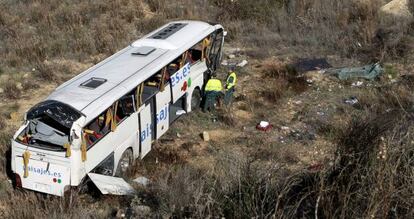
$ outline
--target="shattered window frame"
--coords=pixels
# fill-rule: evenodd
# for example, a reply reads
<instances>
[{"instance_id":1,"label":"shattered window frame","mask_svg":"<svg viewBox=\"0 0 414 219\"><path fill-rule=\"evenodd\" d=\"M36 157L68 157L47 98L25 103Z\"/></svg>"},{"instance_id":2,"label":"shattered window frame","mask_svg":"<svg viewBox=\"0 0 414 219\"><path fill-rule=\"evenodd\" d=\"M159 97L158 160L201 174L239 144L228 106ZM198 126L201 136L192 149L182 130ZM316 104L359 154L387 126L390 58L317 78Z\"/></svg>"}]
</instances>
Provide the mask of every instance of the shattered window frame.
<instances>
[{"instance_id":1,"label":"shattered window frame","mask_svg":"<svg viewBox=\"0 0 414 219\"><path fill-rule=\"evenodd\" d=\"M47 100L45 101L40 103L31 108L27 113L27 120L30 120L41 117L44 114L51 118L63 126L69 129L71 128L74 122L80 118L83 114L78 111L72 107L66 104L57 101L51 100Z\"/></svg>"}]
</instances>

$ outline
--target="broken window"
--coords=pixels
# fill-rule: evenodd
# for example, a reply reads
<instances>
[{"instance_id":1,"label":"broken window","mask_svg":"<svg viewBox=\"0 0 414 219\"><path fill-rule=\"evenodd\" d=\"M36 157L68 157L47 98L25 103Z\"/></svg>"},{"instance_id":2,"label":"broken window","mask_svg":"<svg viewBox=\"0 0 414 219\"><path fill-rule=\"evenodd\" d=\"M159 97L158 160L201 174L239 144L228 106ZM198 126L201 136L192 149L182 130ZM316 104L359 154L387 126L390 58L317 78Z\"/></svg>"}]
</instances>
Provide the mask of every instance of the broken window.
<instances>
[{"instance_id":1,"label":"broken window","mask_svg":"<svg viewBox=\"0 0 414 219\"><path fill-rule=\"evenodd\" d=\"M28 111L27 115L28 125L17 138L16 140L22 143L41 148L45 148L53 150L64 150L64 145L70 142L70 129L75 121L80 118L81 114L70 106L53 100L48 100L38 104Z\"/></svg>"},{"instance_id":2,"label":"broken window","mask_svg":"<svg viewBox=\"0 0 414 219\"><path fill-rule=\"evenodd\" d=\"M111 118L107 116L108 113L107 110L91 121L88 125L86 125L84 129L83 128L85 142L88 148L94 144L96 142L107 134L110 130L110 123L109 121Z\"/></svg>"},{"instance_id":3,"label":"broken window","mask_svg":"<svg viewBox=\"0 0 414 219\"><path fill-rule=\"evenodd\" d=\"M135 93L135 89L114 103L111 107L106 110L84 127L83 131L84 133L84 142L88 148L89 148L111 131L115 131L117 125L130 115L136 111Z\"/></svg>"},{"instance_id":4,"label":"broken window","mask_svg":"<svg viewBox=\"0 0 414 219\"><path fill-rule=\"evenodd\" d=\"M117 106L116 115L117 123L119 123L132 114L136 111L135 106L135 100L134 95L130 94L121 98L118 102Z\"/></svg>"}]
</instances>

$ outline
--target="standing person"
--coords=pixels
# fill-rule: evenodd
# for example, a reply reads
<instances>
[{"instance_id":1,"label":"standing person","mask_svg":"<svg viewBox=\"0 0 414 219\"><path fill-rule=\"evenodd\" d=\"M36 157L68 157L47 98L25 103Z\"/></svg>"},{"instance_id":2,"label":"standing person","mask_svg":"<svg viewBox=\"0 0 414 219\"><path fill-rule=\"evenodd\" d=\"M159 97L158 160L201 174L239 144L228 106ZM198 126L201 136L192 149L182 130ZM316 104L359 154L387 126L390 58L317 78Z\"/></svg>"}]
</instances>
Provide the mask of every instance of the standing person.
<instances>
[{"instance_id":1,"label":"standing person","mask_svg":"<svg viewBox=\"0 0 414 219\"><path fill-rule=\"evenodd\" d=\"M225 105L229 105L231 102L233 97L233 93L234 93L237 80L237 78L236 74L234 70L234 67L231 67L229 71L227 76L226 83L225 93L224 100Z\"/></svg>"},{"instance_id":2,"label":"standing person","mask_svg":"<svg viewBox=\"0 0 414 219\"><path fill-rule=\"evenodd\" d=\"M216 78L216 76L217 75L213 74L206 84L205 89L204 101L205 101L203 108L203 112L206 112L207 110L211 111L210 110L214 111L215 110L215 106L214 105L216 102L218 97L222 95L222 84L220 80Z\"/></svg>"}]
</instances>

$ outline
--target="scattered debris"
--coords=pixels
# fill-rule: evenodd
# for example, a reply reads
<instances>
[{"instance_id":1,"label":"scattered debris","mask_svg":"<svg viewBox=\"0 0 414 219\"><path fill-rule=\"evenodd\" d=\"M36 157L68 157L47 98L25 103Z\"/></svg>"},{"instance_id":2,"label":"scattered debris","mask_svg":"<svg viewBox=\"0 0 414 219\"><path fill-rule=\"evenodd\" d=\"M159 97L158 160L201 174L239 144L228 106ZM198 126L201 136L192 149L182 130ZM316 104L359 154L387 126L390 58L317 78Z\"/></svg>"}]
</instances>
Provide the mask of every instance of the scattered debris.
<instances>
[{"instance_id":1,"label":"scattered debris","mask_svg":"<svg viewBox=\"0 0 414 219\"><path fill-rule=\"evenodd\" d=\"M248 63L248 61L246 60L244 60L237 64L238 67L243 67L247 65Z\"/></svg>"},{"instance_id":2,"label":"scattered debris","mask_svg":"<svg viewBox=\"0 0 414 219\"><path fill-rule=\"evenodd\" d=\"M286 126L282 126L281 129L282 130L290 130L290 128Z\"/></svg>"},{"instance_id":3,"label":"scattered debris","mask_svg":"<svg viewBox=\"0 0 414 219\"><path fill-rule=\"evenodd\" d=\"M271 130L273 126L268 122L266 121L261 121L260 123L256 125L256 129L263 131L265 131L266 132Z\"/></svg>"},{"instance_id":4,"label":"scattered debris","mask_svg":"<svg viewBox=\"0 0 414 219\"><path fill-rule=\"evenodd\" d=\"M322 116L326 115L325 114L324 112L319 112L318 110L317 115Z\"/></svg>"},{"instance_id":5,"label":"scattered debris","mask_svg":"<svg viewBox=\"0 0 414 219\"><path fill-rule=\"evenodd\" d=\"M2 88L0 88L0 94L4 93L4 89Z\"/></svg>"},{"instance_id":6,"label":"scattered debris","mask_svg":"<svg viewBox=\"0 0 414 219\"><path fill-rule=\"evenodd\" d=\"M239 48L229 48L228 50L227 48L227 53L232 54L237 54L241 52L241 49Z\"/></svg>"},{"instance_id":7,"label":"scattered debris","mask_svg":"<svg viewBox=\"0 0 414 219\"><path fill-rule=\"evenodd\" d=\"M228 61L227 60L223 60L221 63L221 65L225 66L229 65Z\"/></svg>"},{"instance_id":8,"label":"scattered debris","mask_svg":"<svg viewBox=\"0 0 414 219\"><path fill-rule=\"evenodd\" d=\"M149 182L150 184L150 180L148 178L142 176L138 177L132 181L140 185L145 187L148 186Z\"/></svg>"},{"instance_id":9,"label":"scattered debris","mask_svg":"<svg viewBox=\"0 0 414 219\"><path fill-rule=\"evenodd\" d=\"M228 55L229 60L230 59L234 59L236 56L233 54L229 54L231 55Z\"/></svg>"},{"instance_id":10,"label":"scattered debris","mask_svg":"<svg viewBox=\"0 0 414 219\"><path fill-rule=\"evenodd\" d=\"M179 116L187 113L186 112L185 110L178 110L176 113L177 116Z\"/></svg>"},{"instance_id":11,"label":"scattered debris","mask_svg":"<svg viewBox=\"0 0 414 219\"><path fill-rule=\"evenodd\" d=\"M210 137L208 132L207 131L203 131L202 136L203 140L206 142L210 141Z\"/></svg>"},{"instance_id":12,"label":"scattered debris","mask_svg":"<svg viewBox=\"0 0 414 219\"><path fill-rule=\"evenodd\" d=\"M178 131L176 134L177 138L180 138L181 136L181 135Z\"/></svg>"},{"instance_id":13,"label":"scattered debris","mask_svg":"<svg viewBox=\"0 0 414 219\"><path fill-rule=\"evenodd\" d=\"M16 88L19 90L23 90L23 87L21 82L17 82L19 83L16 83Z\"/></svg>"},{"instance_id":14,"label":"scattered debris","mask_svg":"<svg viewBox=\"0 0 414 219\"><path fill-rule=\"evenodd\" d=\"M326 59L322 58L318 59L300 59L291 66L298 72L301 73L309 71L313 71L318 70L330 68L332 67L327 61Z\"/></svg>"},{"instance_id":15,"label":"scattered debris","mask_svg":"<svg viewBox=\"0 0 414 219\"><path fill-rule=\"evenodd\" d=\"M359 100L354 96L350 97L349 99L345 99L344 102L344 103L348 104L352 106L354 106L354 105L359 103Z\"/></svg>"},{"instance_id":16,"label":"scattered debris","mask_svg":"<svg viewBox=\"0 0 414 219\"><path fill-rule=\"evenodd\" d=\"M381 67L379 63L375 63L375 64L363 66L361 67L347 68L343 68L335 70L332 71L332 73L337 75L340 80L347 80L351 78L363 78L367 79L372 80L381 75L384 71L385 70Z\"/></svg>"},{"instance_id":17,"label":"scattered debris","mask_svg":"<svg viewBox=\"0 0 414 219\"><path fill-rule=\"evenodd\" d=\"M354 82L350 85L353 87L361 87L364 83L361 81L356 81L358 82Z\"/></svg>"}]
</instances>

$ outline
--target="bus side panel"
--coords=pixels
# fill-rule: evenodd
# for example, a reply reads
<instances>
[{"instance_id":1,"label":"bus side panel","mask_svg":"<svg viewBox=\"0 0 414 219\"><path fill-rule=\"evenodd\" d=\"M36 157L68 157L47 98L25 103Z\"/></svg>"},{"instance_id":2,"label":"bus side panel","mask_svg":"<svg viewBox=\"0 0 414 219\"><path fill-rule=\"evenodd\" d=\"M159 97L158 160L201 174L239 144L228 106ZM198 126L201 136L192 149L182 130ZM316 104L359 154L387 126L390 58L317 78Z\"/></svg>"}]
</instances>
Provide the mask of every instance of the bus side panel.
<instances>
[{"instance_id":1,"label":"bus side panel","mask_svg":"<svg viewBox=\"0 0 414 219\"><path fill-rule=\"evenodd\" d=\"M171 91L170 84L168 84L167 86L166 84L164 91L157 93L156 98L156 139L160 138L168 129L169 127L169 105L171 101Z\"/></svg>"},{"instance_id":2,"label":"bus side panel","mask_svg":"<svg viewBox=\"0 0 414 219\"><path fill-rule=\"evenodd\" d=\"M189 112L191 111L191 106L192 92L193 94L195 88L197 87L201 90L203 89L204 85L204 71L205 73L208 69L206 64L204 61L195 64L192 66L190 72L191 84L188 89L188 93L186 103L187 103L186 107L186 111Z\"/></svg>"},{"instance_id":3,"label":"bus side panel","mask_svg":"<svg viewBox=\"0 0 414 219\"><path fill-rule=\"evenodd\" d=\"M151 119L151 108L150 104L148 104L140 111L139 115L140 129L140 158L142 159L145 155L149 153L151 149L152 137L152 124L153 126Z\"/></svg>"},{"instance_id":4,"label":"bus side panel","mask_svg":"<svg viewBox=\"0 0 414 219\"><path fill-rule=\"evenodd\" d=\"M179 99L187 92L188 88L188 84L193 82L189 82L190 78L190 64L188 63L185 65L175 73L171 75L170 79L172 88L172 102L174 103Z\"/></svg>"},{"instance_id":5,"label":"bus side panel","mask_svg":"<svg viewBox=\"0 0 414 219\"><path fill-rule=\"evenodd\" d=\"M114 132L110 132L101 139L87 151L87 159L85 162L85 169L88 174L92 170L108 156L117 149L121 147L121 148L125 149L129 147L133 147L131 141L131 137L136 135L138 129L138 125L136 121L138 120L136 112L128 117L123 121L119 124ZM115 161L117 165L117 160L115 156Z\"/></svg>"},{"instance_id":6,"label":"bus side panel","mask_svg":"<svg viewBox=\"0 0 414 219\"><path fill-rule=\"evenodd\" d=\"M114 167L114 171L116 171L116 168L121 157L125 150L129 148L132 148L133 152L133 154L136 154L137 146L137 144L139 129L137 121L138 121L138 113L134 113L129 116L121 123L118 126L116 130L117 134L116 142L112 143L115 145L114 156L115 160Z\"/></svg>"}]
</instances>

